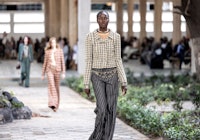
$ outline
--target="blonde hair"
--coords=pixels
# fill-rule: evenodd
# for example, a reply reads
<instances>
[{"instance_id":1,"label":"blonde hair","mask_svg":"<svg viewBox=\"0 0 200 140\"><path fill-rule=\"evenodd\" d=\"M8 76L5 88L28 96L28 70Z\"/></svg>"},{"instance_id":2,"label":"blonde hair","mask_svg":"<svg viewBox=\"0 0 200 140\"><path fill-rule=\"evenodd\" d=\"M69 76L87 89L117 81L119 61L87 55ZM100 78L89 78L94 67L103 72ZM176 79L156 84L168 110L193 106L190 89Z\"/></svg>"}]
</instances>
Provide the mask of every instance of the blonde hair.
<instances>
[{"instance_id":1,"label":"blonde hair","mask_svg":"<svg viewBox=\"0 0 200 140\"><path fill-rule=\"evenodd\" d=\"M57 49L60 48L58 44L57 45L57 41L56 37L52 37L49 39L49 43L48 41L46 48L45 46L45 50L53 49L52 48L52 44L51 46L52 40L54 40L56 41L56 47Z\"/></svg>"}]
</instances>

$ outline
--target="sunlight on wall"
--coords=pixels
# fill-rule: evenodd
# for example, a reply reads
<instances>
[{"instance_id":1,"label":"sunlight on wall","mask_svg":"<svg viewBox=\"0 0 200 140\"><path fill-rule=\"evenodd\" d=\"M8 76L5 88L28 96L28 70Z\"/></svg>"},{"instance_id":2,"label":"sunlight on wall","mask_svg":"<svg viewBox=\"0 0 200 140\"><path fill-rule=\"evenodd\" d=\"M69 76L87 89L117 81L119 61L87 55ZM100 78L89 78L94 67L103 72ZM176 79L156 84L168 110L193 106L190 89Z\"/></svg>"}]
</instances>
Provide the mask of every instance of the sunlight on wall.
<instances>
[{"instance_id":1,"label":"sunlight on wall","mask_svg":"<svg viewBox=\"0 0 200 140\"><path fill-rule=\"evenodd\" d=\"M0 32L3 33L4 31L8 33L10 33L11 29L10 31L10 24L0 24Z\"/></svg>"},{"instance_id":2,"label":"sunlight on wall","mask_svg":"<svg viewBox=\"0 0 200 140\"><path fill-rule=\"evenodd\" d=\"M0 32L3 33L5 31L9 33L11 31L10 26L10 14L8 13L0 13L0 18L1 16L0 21Z\"/></svg>"},{"instance_id":3,"label":"sunlight on wall","mask_svg":"<svg viewBox=\"0 0 200 140\"><path fill-rule=\"evenodd\" d=\"M35 13L31 12L33 13L14 13L14 33L44 33L44 13Z\"/></svg>"},{"instance_id":4,"label":"sunlight on wall","mask_svg":"<svg viewBox=\"0 0 200 140\"><path fill-rule=\"evenodd\" d=\"M29 14L25 13L14 13L14 22L44 22L44 14L42 13L27 13Z\"/></svg>"},{"instance_id":5,"label":"sunlight on wall","mask_svg":"<svg viewBox=\"0 0 200 140\"><path fill-rule=\"evenodd\" d=\"M14 33L44 33L44 24L15 24L14 27Z\"/></svg>"},{"instance_id":6,"label":"sunlight on wall","mask_svg":"<svg viewBox=\"0 0 200 140\"><path fill-rule=\"evenodd\" d=\"M31 11L33 12L12 12L6 13L8 12L2 13L0 15L0 32L3 33L4 31L8 33L12 32L15 33L43 33L45 32L44 17L44 13L42 12L35 12Z\"/></svg>"},{"instance_id":7,"label":"sunlight on wall","mask_svg":"<svg viewBox=\"0 0 200 140\"><path fill-rule=\"evenodd\" d=\"M0 21L1 22L10 22L10 14L8 13L0 13L0 18L1 16Z\"/></svg>"}]
</instances>

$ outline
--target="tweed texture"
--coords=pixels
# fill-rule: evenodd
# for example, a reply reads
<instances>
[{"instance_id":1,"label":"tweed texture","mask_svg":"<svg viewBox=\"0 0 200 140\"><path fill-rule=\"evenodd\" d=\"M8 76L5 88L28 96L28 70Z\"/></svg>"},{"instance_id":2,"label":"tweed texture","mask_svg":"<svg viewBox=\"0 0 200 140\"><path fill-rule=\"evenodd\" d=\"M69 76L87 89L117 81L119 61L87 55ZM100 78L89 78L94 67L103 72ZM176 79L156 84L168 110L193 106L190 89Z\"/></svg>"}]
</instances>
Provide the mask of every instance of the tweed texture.
<instances>
[{"instance_id":1,"label":"tweed texture","mask_svg":"<svg viewBox=\"0 0 200 140\"><path fill-rule=\"evenodd\" d=\"M122 84L123 85L127 85L127 80L125 74L121 57L121 46L120 35L111 31L109 33L108 37L104 39L101 38L98 34L97 30L95 30L95 31L88 34L85 41L86 51L86 61L85 59L86 65L84 77L84 82L85 88L88 88L90 83L91 76L91 72L92 68L102 69L103 68L112 68L116 66L119 79Z\"/></svg>"}]
</instances>

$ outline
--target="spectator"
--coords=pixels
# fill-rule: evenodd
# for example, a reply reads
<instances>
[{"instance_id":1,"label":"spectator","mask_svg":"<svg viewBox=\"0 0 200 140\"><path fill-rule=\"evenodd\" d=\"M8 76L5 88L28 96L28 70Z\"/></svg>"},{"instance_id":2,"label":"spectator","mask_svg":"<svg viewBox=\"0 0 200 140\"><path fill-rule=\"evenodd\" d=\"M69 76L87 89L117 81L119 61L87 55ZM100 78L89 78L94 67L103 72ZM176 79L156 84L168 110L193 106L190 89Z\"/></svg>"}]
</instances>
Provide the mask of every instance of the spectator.
<instances>
[{"instance_id":1,"label":"spectator","mask_svg":"<svg viewBox=\"0 0 200 140\"><path fill-rule=\"evenodd\" d=\"M64 45L63 50L64 56L64 60L66 68L67 70L68 61L67 63L69 52L70 47L69 46L68 39L67 38L63 38Z\"/></svg>"},{"instance_id":2,"label":"spectator","mask_svg":"<svg viewBox=\"0 0 200 140\"><path fill-rule=\"evenodd\" d=\"M162 53L163 59L170 60L170 58L172 55L172 49L171 42L169 42L167 37L163 37L162 39L161 37L161 43Z\"/></svg>"},{"instance_id":3,"label":"spectator","mask_svg":"<svg viewBox=\"0 0 200 140\"><path fill-rule=\"evenodd\" d=\"M38 54L40 47L40 43L39 39L36 38L35 40L34 47L34 54L35 58L38 58Z\"/></svg>"},{"instance_id":4,"label":"spectator","mask_svg":"<svg viewBox=\"0 0 200 140\"><path fill-rule=\"evenodd\" d=\"M25 87L29 87L30 85L30 69L31 63L32 63L34 59L33 54L33 50L32 45L30 40L32 40L27 36L24 37L24 42L19 45L18 61L20 61L21 65L21 72L20 83L19 83L22 87L24 83L23 83L25 79Z\"/></svg>"},{"instance_id":5,"label":"spectator","mask_svg":"<svg viewBox=\"0 0 200 140\"><path fill-rule=\"evenodd\" d=\"M46 45L46 38L43 37L41 40L39 50L38 48L38 53L37 62L39 63L43 63L44 59L44 49Z\"/></svg>"},{"instance_id":6,"label":"spectator","mask_svg":"<svg viewBox=\"0 0 200 140\"><path fill-rule=\"evenodd\" d=\"M128 42L126 41L124 36L121 36L121 58L123 58L124 50L128 44Z\"/></svg>"},{"instance_id":7,"label":"spectator","mask_svg":"<svg viewBox=\"0 0 200 140\"><path fill-rule=\"evenodd\" d=\"M5 48L2 42L2 39L0 39L0 58L3 59L4 57L4 52Z\"/></svg>"},{"instance_id":8,"label":"spectator","mask_svg":"<svg viewBox=\"0 0 200 140\"><path fill-rule=\"evenodd\" d=\"M180 40L177 46L177 50L176 51L175 56L179 58L180 63L179 64L179 68L181 71L182 67L182 64L184 61L185 47L184 49L185 45L184 47L184 41L182 40Z\"/></svg>"},{"instance_id":9,"label":"spectator","mask_svg":"<svg viewBox=\"0 0 200 140\"><path fill-rule=\"evenodd\" d=\"M154 37L150 37L150 38L145 37L141 45L142 49L141 53L140 60L142 64L148 64L150 67L150 63L151 59L150 61L151 57L152 49L152 45L154 42Z\"/></svg>"},{"instance_id":10,"label":"spectator","mask_svg":"<svg viewBox=\"0 0 200 140\"><path fill-rule=\"evenodd\" d=\"M3 33L2 44L6 46L6 44L8 41L8 37L6 32Z\"/></svg>"},{"instance_id":11,"label":"spectator","mask_svg":"<svg viewBox=\"0 0 200 140\"><path fill-rule=\"evenodd\" d=\"M151 56L150 61L150 68L153 69L163 69L163 58L161 44L159 43L156 43L152 44Z\"/></svg>"},{"instance_id":12,"label":"spectator","mask_svg":"<svg viewBox=\"0 0 200 140\"><path fill-rule=\"evenodd\" d=\"M23 37L20 36L18 40L17 41L17 47L16 45L17 49L16 47L17 51L17 55L19 50L19 46L22 42L23 44Z\"/></svg>"},{"instance_id":13,"label":"spectator","mask_svg":"<svg viewBox=\"0 0 200 140\"><path fill-rule=\"evenodd\" d=\"M78 60L78 46L77 42L78 44L78 40L75 45L73 47L73 60L74 64L73 69L77 70Z\"/></svg>"},{"instance_id":14,"label":"spectator","mask_svg":"<svg viewBox=\"0 0 200 140\"><path fill-rule=\"evenodd\" d=\"M189 64L191 61L191 53L191 49L189 45L189 38L185 38L184 41L185 50L184 55L184 62L185 64ZM189 58L190 58L190 59L185 59L186 57Z\"/></svg>"},{"instance_id":15,"label":"spectator","mask_svg":"<svg viewBox=\"0 0 200 140\"><path fill-rule=\"evenodd\" d=\"M61 48L65 47L64 46L64 39L63 41L62 37L58 37L58 43Z\"/></svg>"},{"instance_id":16,"label":"spectator","mask_svg":"<svg viewBox=\"0 0 200 140\"><path fill-rule=\"evenodd\" d=\"M3 33L2 43L4 47L4 57L5 59L9 59L11 54L11 50L12 50L8 37L6 32Z\"/></svg>"},{"instance_id":17,"label":"spectator","mask_svg":"<svg viewBox=\"0 0 200 140\"><path fill-rule=\"evenodd\" d=\"M14 37L11 37L10 44L12 49L11 52L11 59L16 59L17 57L17 48L16 43Z\"/></svg>"},{"instance_id":18,"label":"spectator","mask_svg":"<svg viewBox=\"0 0 200 140\"><path fill-rule=\"evenodd\" d=\"M126 61L128 61L129 58L134 55L136 56L139 52L139 43L137 38L135 37L131 37L129 40L128 44L127 45L124 50L124 55L123 59Z\"/></svg>"}]
</instances>

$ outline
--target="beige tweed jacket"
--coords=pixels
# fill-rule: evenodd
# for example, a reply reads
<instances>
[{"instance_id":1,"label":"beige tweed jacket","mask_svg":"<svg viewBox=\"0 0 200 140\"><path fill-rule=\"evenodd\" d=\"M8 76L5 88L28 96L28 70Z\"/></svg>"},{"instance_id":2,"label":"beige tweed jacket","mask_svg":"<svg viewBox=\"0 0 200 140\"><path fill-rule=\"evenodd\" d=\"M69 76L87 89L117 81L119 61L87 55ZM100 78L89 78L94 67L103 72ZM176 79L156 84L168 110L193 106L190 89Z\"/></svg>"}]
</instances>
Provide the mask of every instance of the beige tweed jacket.
<instances>
[{"instance_id":1,"label":"beige tweed jacket","mask_svg":"<svg viewBox=\"0 0 200 140\"><path fill-rule=\"evenodd\" d=\"M63 50L59 48L60 49L57 49L54 55L55 57L56 67L56 71L65 73L65 66L64 57ZM52 51L50 48L49 50L45 50L44 63L43 62L42 75L44 76L46 72L48 72L50 70L51 66L51 51Z\"/></svg>"},{"instance_id":2,"label":"beige tweed jacket","mask_svg":"<svg viewBox=\"0 0 200 140\"><path fill-rule=\"evenodd\" d=\"M90 83L91 73L92 68L96 68L100 69L105 68L111 68L116 67L117 69L119 80L120 81L122 85L127 85L127 80L123 66L123 65L121 57L121 42L120 35L111 31L110 31L108 36L106 39L102 39L98 34L96 29L95 31L88 34L87 34L85 42L86 52L86 61L85 59L86 65L84 77L84 82L85 88L89 88Z\"/></svg>"}]
</instances>

